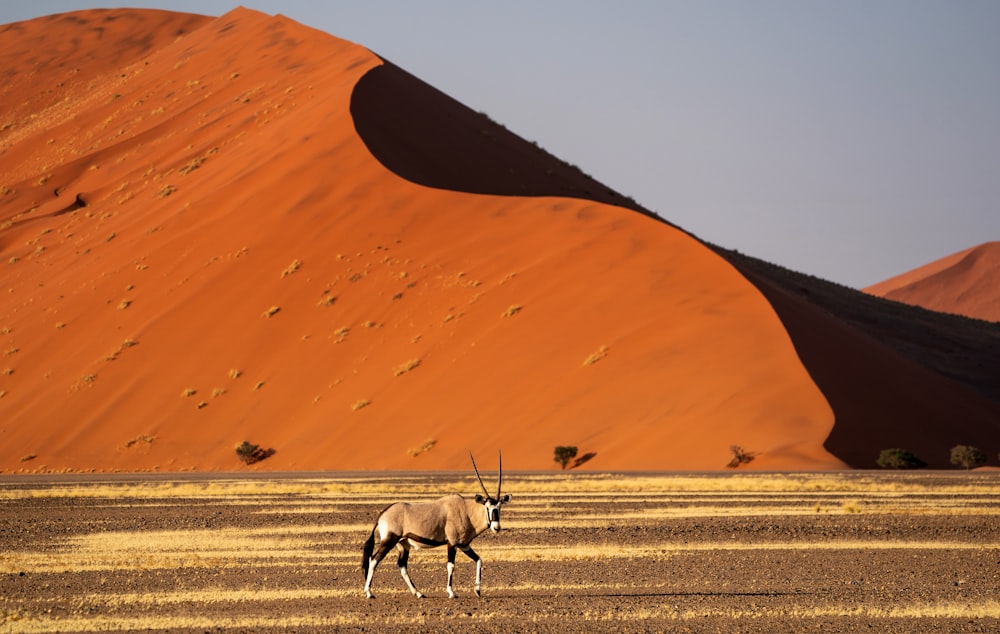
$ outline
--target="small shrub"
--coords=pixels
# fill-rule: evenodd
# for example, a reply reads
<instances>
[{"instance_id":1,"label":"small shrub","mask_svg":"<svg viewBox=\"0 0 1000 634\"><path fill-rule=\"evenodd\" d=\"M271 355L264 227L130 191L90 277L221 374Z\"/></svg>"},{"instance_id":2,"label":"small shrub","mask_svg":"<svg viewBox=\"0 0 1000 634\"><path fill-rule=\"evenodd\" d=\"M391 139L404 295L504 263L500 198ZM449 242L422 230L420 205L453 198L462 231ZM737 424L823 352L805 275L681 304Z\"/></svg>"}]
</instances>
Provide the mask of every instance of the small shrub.
<instances>
[{"instance_id":1,"label":"small shrub","mask_svg":"<svg viewBox=\"0 0 1000 634\"><path fill-rule=\"evenodd\" d=\"M562 469L565 470L570 461L577 456L578 448L575 446L556 446L554 450L554 461L560 464Z\"/></svg>"},{"instance_id":2,"label":"small shrub","mask_svg":"<svg viewBox=\"0 0 1000 634\"><path fill-rule=\"evenodd\" d=\"M607 356L608 352L607 346L601 346L596 352L588 356L584 361L584 366L588 366L592 365L596 363Z\"/></svg>"},{"instance_id":3,"label":"small shrub","mask_svg":"<svg viewBox=\"0 0 1000 634\"><path fill-rule=\"evenodd\" d=\"M406 451L410 457L415 458L433 448L436 444L436 440L428 438L420 446L410 448Z\"/></svg>"},{"instance_id":4,"label":"small shrub","mask_svg":"<svg viewBox=\"0 0 1000 634\"><path fill-rule=\"evenodd\" d=\"M746 451L737 445L733 445L729 448L733 454L733 458L726 466L731 469L735 469L741 466L741 465L750 463L756 456L758 452L750 452Z\"/></svg>"},{"instance_id":5,"label":"small shrub","mask_svg":"<svg viewBox=\"0 0 1000 634\"><path fill-rule=\"evenodd\" d=\"M882 468L891 469L914 469L926 467L926 463L914 454L902 448L891 448L882 450L877 460L877 465Z\"/></svg>"},{"instance_id":6,"label":"small shrub","mask_svg":"<svg viewBox=\"0 0 1000 634\"><path fill-rule=\"evenodd\" d=\"M249 465L263 460L269 457L275 453L275 449L262 449L259 445L253 444L248 441L243 441L241 444L237 445L235 450L238 456L245 464Z\"/></svg>"},{"instance_id":7,"label":"small shrub","mask_svg":"<svg viewBox=\"0 0 1000 634\"><path fill-rule=\"evenodd\" d=\"M281 278L286 277L296 272L301 268L302 264L301 260L295 259L281 272Z\"/></svg>"},{"instance_id":8,"label":"small shrub","mask_svg":"<svg viewBox=\"0 0 1000 634\"><path fill-rule=\"evenodd\" d=\"M860 501L850 501L844 503L842 508L844 513L849 514L858 514L862 512L861 505Z\"/></svg>"},{"instance_id":9,"label":"small shrub","mask_svg":"<svg viewBox=\"0 0 1000 634\"><path fill-rule=\"evenodd\" d=\"M155 442L156 438L155 436L145 435L140 435L124 443L126 448L130 448L140 443L144 443L147 445L151 445Z\"/></svg>"},{"instance_id":10,"label":"small shrub","mask_svg":"<svg viewBox=\"0 0 1000 634\"><path fill-rule=\"evenodd\" d=\"M421 363L420 359L412 359L396 367L394 371L394 376L400 376L418 367Z\"/></svg>"},{"instance_id":11,"label":"small shrub","mask_svg":"<svg viewBox=\"0 0 1000 634\"><path fill-rule=\"evenodd\" d=\"M519 305L511 305L502 313L502 317L511 317L519 313L523 308Z\"/></svg>"},{"instance_id":12,"label":"small shrub","mask_svg":"<svg viewBox=\"0 0 1000 634\"><path fill-rule=\"evenodd\" d=\"M984 465L987 461L987 456L975 446L957 445L951 449L950 460L951 464L957 465L968 470Z\"/></svg>"}]
</instances>

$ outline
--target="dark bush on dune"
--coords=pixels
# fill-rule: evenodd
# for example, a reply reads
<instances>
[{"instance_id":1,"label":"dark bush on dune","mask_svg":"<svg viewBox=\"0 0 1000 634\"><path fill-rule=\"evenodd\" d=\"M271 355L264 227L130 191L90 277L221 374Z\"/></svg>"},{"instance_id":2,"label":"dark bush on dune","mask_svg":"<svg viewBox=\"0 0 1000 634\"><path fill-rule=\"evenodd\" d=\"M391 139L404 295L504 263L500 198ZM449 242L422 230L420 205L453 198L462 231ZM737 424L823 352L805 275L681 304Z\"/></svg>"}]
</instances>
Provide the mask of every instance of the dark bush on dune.
<instances>
[{"instance_id":1,"label":"dark bush on dune","mask_svg":"<svg viewBox=\"0 0 1000 634\"><path fill-rule=\"evenodd\" d=\"M957 445L951 449L950 462L968 470L977 467L984 465L987 461L987 456L975 446Z\"/></svg>"},{"instance_id":2,"label":"dark bush on dune","mask_svg":"<svg viewBox=\"0 0 1000 634\"><path fill-rule=\"evenodd\" d=\"M912 453L904 449L898 448L887 449L882 450L877 461L878 467L889 469L914 469L926 467L928 464Z\"/></svg>"}]
</instances>

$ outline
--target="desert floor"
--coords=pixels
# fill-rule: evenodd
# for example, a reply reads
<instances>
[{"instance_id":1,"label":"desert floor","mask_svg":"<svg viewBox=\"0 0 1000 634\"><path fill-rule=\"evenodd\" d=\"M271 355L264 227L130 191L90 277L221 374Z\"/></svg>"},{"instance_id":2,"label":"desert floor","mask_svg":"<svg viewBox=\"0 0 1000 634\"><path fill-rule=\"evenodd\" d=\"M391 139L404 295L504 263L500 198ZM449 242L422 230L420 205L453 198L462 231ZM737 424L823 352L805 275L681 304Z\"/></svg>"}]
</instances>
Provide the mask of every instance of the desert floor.
<instances>
[{"instance_id":1,"label":"desert floor","mask_svg":"<svg viewBox=\"0 0 1000 634\"><path fill-rule=\"evenodd\" d=\"M24 476L0 478L0 632L84 632L114 630L259 632L264 631L692 631L696 632L859 631L983 632L1000 630L1000 473L995 472L609 474L505 473L504 489L514 497L504 508L502 533L482 535L472 544L484 559L483 598L472 594L473 565L459 553L455 601L445 596L445 554L442 549L418 551L410 557L410 576L427 597L419 601L407 593L390 554L375 575L375 600L364 599L360 549L379 511L394 499L426 500L451 491L473 496L479 487L474 477L437 473L83 476ZM494 474L483 474L487 487L495 487Z\"/></svg>"}]
</instances>

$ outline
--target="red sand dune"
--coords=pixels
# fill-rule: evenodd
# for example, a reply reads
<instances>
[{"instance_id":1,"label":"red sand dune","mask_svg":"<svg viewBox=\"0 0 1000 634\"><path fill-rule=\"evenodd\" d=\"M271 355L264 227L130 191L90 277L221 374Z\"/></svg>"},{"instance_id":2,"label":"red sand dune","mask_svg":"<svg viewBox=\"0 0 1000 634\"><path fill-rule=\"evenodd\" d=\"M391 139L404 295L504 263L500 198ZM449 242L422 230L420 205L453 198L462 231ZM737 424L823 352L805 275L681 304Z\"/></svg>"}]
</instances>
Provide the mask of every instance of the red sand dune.
<instances>
[{"instance_id":1,"label":"red sand dune","mask_svg":"<svg viewBox=\"0 0 1000 634\"><path fill-rule=\"evenodd\" d=\"M843 389L832 398L805 357L822 366L829 386L853 360L827 361L826 349L854 341L882 367L914 366L930 399L943 393L942 408L972 398L971 430L995 437L997 403L876 345L838 321L831 326L795 297L782 304L763 291L770 283L566 165L437 93L363 48L287 20L239 8L219 18L136 10L93 10L4 26L0 54L8 71L0 94L0 251L6 300L0 306L0 468L1 472L72 470L240 470L233 447L245 439L276 451L252 469L467 469L470 448L486 469L500 447L508 469L552 469L555 445L575 445L594 456L581 469L721 469L735 444L758 454L752 469L823 469L872 465L864 396ZM803 349L794 332L838 332ZM856 439L829 445L838 428ZM865 415L837 416L851 404Z\"/></svg>"},{"instance_id":2,"label":"red sand dune","mask_svg":"<svg viewBox=\"0 0 1000 634\"><path fill-rule=\"evenodd\" d=\"M941 312L956 314L989 321L1000 322L1000 241L994 241L961 251L863 289L871 294Z\"/></svg>"}]
</instances>

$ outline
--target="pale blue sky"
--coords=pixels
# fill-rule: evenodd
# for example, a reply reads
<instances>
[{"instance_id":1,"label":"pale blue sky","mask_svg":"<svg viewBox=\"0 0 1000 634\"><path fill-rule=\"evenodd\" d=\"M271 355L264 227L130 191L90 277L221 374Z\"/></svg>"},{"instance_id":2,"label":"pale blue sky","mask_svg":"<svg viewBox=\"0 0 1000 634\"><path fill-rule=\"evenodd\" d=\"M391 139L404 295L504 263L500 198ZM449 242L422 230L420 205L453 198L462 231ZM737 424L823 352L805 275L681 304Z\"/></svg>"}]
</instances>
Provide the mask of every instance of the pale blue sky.
<instances>
[{"instance_id":1,"label":"pale blue sky","mask_svg":"<svg viewBox=\"0 0 1000 634\"><path fill-rule=\"evenodd\" d=\"M440 0L343 2L246 0L242 5L271 14L281 13L307 25L363 45L553 153L703 239L810 274L855 287L868 285L967 247L1000 238L1000 2L993 0L718 0L445 2ZM104 4L87 0L39 0L0 4L0 24ZM127 4L219 16L237 5L214 1L162 0Z\"/></svg>"}]
</instances>

